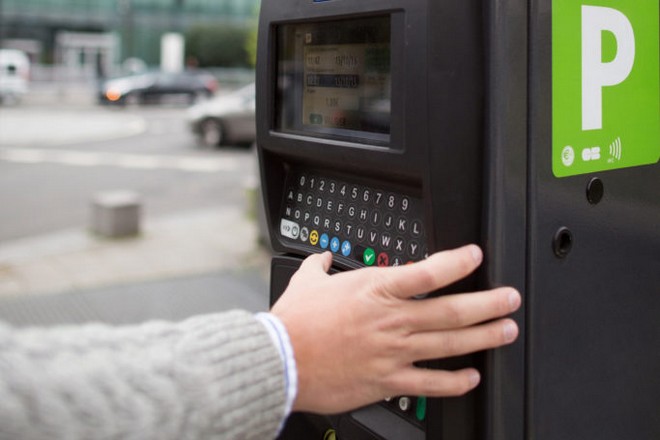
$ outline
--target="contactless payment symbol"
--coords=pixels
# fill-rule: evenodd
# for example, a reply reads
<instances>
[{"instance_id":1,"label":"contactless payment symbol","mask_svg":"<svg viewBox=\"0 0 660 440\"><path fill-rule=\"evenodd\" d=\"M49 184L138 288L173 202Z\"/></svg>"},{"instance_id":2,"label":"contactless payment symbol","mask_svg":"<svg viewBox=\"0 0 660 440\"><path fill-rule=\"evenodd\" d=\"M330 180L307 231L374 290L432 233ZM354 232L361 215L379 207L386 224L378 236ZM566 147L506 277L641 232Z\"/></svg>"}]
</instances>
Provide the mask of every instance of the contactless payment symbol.
<instances>
[{"instance_id":1,"label":"contactless payment symbol","mask_svg":"<svg viewBox=\"0 0 660 440\"><path fill-rule=\"evenodd\" d=\"M556 178L654 164L660 161L660 72L660 7L657 0L620 1L604 0L590 0L587 6L573 0L552 0L552 169Z\"/></svg>"}]
</instances>

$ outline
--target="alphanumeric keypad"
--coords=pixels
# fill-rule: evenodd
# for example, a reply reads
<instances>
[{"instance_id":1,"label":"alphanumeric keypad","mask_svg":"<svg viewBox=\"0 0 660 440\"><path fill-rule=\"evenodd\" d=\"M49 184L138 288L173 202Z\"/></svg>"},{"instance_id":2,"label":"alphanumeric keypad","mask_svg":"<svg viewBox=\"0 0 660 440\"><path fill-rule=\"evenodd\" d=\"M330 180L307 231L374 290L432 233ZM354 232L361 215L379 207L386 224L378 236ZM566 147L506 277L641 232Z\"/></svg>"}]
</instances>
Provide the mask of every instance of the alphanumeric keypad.
<instances>
[{"instance_id":1,"label":"alphanumeric keypad","mask_svg":"<svg viewBox=\"0 0 660 440\"><path fill-rule=\"evenodd\" d=\"M357 262L366 266L396 266L425 258L427 254L421 200L408 194L379 187L359 184L347 180L311 172L292 171L287 178L285 196L280 221L280 234L283 239L323 250L329 250L337 255Z\"/></svg>"}]
</instances>

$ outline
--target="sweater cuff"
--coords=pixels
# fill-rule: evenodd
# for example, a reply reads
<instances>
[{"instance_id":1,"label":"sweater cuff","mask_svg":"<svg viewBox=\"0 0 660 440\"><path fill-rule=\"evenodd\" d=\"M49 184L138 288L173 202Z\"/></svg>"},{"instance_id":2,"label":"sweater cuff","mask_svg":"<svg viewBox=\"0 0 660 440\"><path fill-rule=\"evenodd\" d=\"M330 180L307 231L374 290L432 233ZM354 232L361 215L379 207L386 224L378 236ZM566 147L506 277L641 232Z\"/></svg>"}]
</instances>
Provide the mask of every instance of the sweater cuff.
<instances>
[{"instance_id":1,"label":"sweater cuff","mask_svg":"<svg viewBox=\"0 0 660 440\"><path fill-rule=\"evenodd\" d=\"M266 328L274 344L278 347L284 368L286 391L285 420L291 412L298 390L298 377L296 364L292 345L287 331L281 320L271 313L260 313L255 316Z\"/></svg>"}]
</instances>

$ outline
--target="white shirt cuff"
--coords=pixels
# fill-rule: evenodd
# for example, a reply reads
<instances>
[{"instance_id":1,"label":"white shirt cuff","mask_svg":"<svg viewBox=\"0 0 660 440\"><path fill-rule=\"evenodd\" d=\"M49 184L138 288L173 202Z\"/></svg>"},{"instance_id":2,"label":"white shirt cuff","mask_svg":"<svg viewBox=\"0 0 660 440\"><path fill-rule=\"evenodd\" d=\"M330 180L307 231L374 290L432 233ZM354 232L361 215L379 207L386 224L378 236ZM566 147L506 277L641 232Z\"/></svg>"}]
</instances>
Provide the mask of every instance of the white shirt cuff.
<instances>
[{"instance_id":1,"label":"white shirt cuff","mask_svg":"<svg viewBox=\"0 0 660 440\"><path fill-rule=\"evenodd\" d=\"M298 375L292 345L287 331L281 320L274 315L269 313L257 313L256 317L266 328L275 346L278 347L284 368L286 393L285 414L280 430L283 426L285 420L291 412L294 401L297 395L298 387Z\"/></svg>"}]
</instances>

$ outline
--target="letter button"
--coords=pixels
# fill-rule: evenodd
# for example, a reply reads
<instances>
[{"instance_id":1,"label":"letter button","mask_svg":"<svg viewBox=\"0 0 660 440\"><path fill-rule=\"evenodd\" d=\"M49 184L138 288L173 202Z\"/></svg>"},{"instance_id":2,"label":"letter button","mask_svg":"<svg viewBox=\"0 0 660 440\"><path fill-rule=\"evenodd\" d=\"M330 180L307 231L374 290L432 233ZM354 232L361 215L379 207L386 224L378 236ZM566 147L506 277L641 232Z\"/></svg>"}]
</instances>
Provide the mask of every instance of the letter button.
<instances>
[{"instance_id":1,"label":"letter button","mask_svg":"<svg viewBox=\"0 0 660 440\"><path fill-rule=\"evenodd\" d=\"M422 222L418 220L416 220L412 222L412 226L411 231L413 236L417 237L421 236L423 230L422 226Z\"/></svg>"},{"instance_id":2,"label":"letter button","mask_svg":"<svg viewBox=\"0 0 660 440\"><path fill-rule=\"evenodd\" d=\"M418 242L413 241L409 243L408 244L407 248L408 252L408 256L413 259L416 259L420 257L421 253L421 248Z\"/></svg>"},{"instance_id":3,"label":"letter button","mask_svg":"<svg viewBox=\"0 0 660 440\"><path fill-rule=\"evenodd\" d=\"M408 228L408 221L406 218L402 217L398 219L397 228L397 229L400 233L405 234Z\"/></svg>"}]
</instances>

